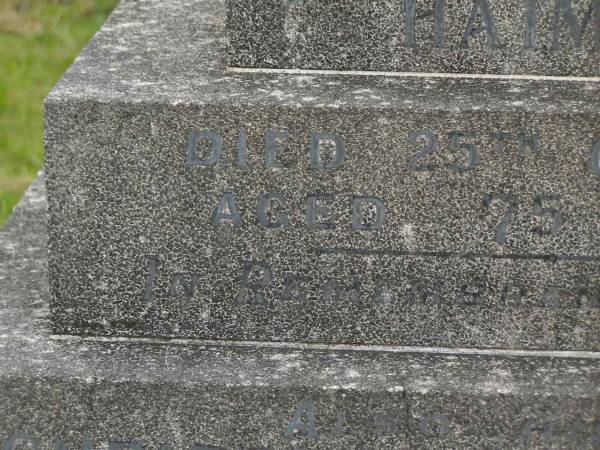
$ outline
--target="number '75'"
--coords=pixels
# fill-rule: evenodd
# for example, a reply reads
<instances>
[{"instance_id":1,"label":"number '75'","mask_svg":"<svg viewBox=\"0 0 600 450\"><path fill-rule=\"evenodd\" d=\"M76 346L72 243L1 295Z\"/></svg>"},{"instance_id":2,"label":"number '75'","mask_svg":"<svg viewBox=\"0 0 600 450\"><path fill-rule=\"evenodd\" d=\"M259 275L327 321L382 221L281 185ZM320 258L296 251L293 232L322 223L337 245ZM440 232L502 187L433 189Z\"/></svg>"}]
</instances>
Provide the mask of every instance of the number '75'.
<instances>
[{"instance_id":1,"label":"number '75'","mask_svg":"<svg viewBox=\"0 0 600 450\"><path fill-rule=\"evenodd\" d=\"M535 227L532 231L541 236L552 236L557 234L562 226L563 220L561 211L556 208L546 207L546 202L555 202L559 200L559 196L551 194L539 194L534 196L533 201L533 215L540 217L548 217L551 221L550 227L540 226ZM502 245L507 244L507 237L509 225L516 211L519 207L519 201L517 197L511 194L499 193L485 195L483 201L485 206L489 208L496 202L501 202L507 205L505 212L497 226L495 234L495 243Z\"/></svg>"}]
</instances>

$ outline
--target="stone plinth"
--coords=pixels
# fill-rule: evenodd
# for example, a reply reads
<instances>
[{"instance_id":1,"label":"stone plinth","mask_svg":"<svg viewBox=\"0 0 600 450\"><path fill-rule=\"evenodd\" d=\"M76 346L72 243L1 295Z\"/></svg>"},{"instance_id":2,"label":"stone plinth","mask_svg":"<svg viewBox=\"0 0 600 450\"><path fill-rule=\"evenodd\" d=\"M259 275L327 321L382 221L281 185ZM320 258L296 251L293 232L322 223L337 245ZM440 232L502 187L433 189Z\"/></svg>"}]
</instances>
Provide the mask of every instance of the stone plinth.
<instances>
[{"instance_id":1,"label":"stone plinth","mask_svg":"<svg viewBox=\"0 0 600 450\"><path fill-rule=\"evenodd\" d=\"M5 449L28 448L55 449L75 448L144 449L317 449L362 448L378 449L423 448L596 448L600 435L598 411L600 367L597 354L586 353L471 351L458 350L435 353L397 348L370 348L268 344L245 344L218 346L209 342L92 338L50 335L45 222L46 205L43 185L38 182L29 192L5 230L0 232L0 407L0 441Z\"/></svg>"}]
</instances>

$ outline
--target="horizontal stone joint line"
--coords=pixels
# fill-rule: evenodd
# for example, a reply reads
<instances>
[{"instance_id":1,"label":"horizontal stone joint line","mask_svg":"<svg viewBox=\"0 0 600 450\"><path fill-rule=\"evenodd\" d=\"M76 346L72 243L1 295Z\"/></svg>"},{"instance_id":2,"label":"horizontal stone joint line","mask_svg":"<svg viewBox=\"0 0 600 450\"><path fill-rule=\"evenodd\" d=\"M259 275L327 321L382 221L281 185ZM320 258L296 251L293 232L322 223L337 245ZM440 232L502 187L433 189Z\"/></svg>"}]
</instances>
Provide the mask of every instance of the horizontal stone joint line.
<instances>
[{"instance_id":1,"label":"horizontal stone joint line","mask_svg":"<svg viewBox=\"0 0 600 450\"><path fill-rule=\"evenodd\" d=\"M474 348L382 345L368 344L340 344L270 341L224 340L213 340L188 338L178 339L134 337L100 336L83 336L54 334L49 336L50 339L58 341L89 342L112 344L125 343L155 344L171 346L183 346L194 345L201 347L261 348L285 350L304 350L335 351L346 352L350 351L384 353L411 354L449 355L466 356L473 355L480 356L534 357L551 358L600 359L600 352L588 351L556 350L539 350L535 349L521 350L494 348Z\"/></svg>"},{"instance_id":2,"label":"horizontal stone joint line","mask_svg":"<svg viewBox=\"0 0 600 450\"><path fill-rule=\"evenodd\" d=\"M576 255L536 254L507 254L464 252L440 251L420 251L398 250L370 249L326 248L328 247L314 249L313 251L321 255L327 254L332 255L375 256L390 256L397 257L408 256L438 258L473 259L517 260L545 261L555 263L562 261L589 262L600 262L600 256Z\"/></svg>"},{"instance_id":3,"label":"horizontal stone joint line","mask_svg":"<svg viewBox=\"0 0 600 450\"><path fill-rule=\"evenodd\" d=\"M258 68L236 67L228 66L226 72L246 74L277 74L300 75L337 75L360 76L401 77L426 78L482 79L511 80L537 80L562 81L600 82L600 77L559 76L515 74L516 75L498 74L481 74L469 73L465 74L457 73L402 72L384 71L335 70L311 69L291 69L269 68Z\"/></svg>"}]
</instances>

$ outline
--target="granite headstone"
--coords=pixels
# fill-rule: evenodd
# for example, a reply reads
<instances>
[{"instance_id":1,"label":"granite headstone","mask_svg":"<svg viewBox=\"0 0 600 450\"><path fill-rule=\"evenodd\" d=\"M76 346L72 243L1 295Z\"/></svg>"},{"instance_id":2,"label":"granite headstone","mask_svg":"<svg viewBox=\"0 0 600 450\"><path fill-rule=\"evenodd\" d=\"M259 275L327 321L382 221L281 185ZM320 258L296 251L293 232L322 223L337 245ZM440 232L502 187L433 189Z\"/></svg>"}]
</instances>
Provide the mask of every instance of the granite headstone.
<instances>
[{"instance_id":1,"label":"granite headstone","mask_svg":"<svg viewBox=\"0 0 600 450\"><path fill-rule=\"evenodd\" d=\"M503 79L475 76L459 78L343 75L339 73L293 74L227 67L226 20L229 16L230 50L238 13L252 2L213 0L124 0L46 100L46 172L31 187L0 236L0 443L4 450L41 449L159 450L481 448L600 448L600 201L600 83L592 79ZM545 66L534 48L532 65L547 74L591 75L590 32L597 10L585 15L582 2L561 2L579 13L582 53L553 53ZM493 7L500 33L512 19L516 3L477 1L473 29L479 29L486 5ZM316 16L336 29L344 16L361 29L353 14L371 4L378 15L381 2L347 1L335 16ZM503 50L488 65L489 52L472 44L478 71L519 62L522 55ZM246 35L248 45L280 46L278 33ZM469 1L447 2L449 28L466 11ZM257 1L246 26L260 25L267 2ZM326 8L329 2L296 1L289 8ZM373 31L386 23L373 16L365 29ZM368 48L373 34L349 45ZM474 32L473 43L487 38Z\"/></svg>"},{"instance_id":2,"label":"granite headstone","mask_svg":"<svg viewBox=\"0 0 600 450\"><path fill-rule=\"evenodd\" d=\"M225 7L221 2L124 2L46 101L47 179L50 221L49 240L53 330L73 334L374 344L596 350L600 349L600 204L595 193L600 192L600 83L588 80L502 80L483 78L413 78L371 76L232 73L226 68Z\"/></svg>"}]
</instances>

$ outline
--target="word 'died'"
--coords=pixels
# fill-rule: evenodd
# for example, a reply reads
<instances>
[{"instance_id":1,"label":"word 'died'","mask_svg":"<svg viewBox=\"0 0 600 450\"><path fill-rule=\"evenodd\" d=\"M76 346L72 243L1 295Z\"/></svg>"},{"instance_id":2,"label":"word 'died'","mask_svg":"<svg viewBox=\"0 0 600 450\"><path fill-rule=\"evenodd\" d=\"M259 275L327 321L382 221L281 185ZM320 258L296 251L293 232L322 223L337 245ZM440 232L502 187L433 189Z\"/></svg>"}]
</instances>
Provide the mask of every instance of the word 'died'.
<instances>
[{"instance_id":1,"label":"word 'died'","mask_svg":"<svg viewBox=\"0 0 600 450\"><path fill-rule=\"evenodd\" d=\"M587 31L593 34L592 52L600 52L600 0L579 1L567 0L523 0L522 15L525 31L523 35L523 48L534 49L538 47L538 27L542 20L541 10L548 10L550 14L551 32L551 50L560 51L567 34L577 48L581 48L583 44L583 39ZM471 38L481 34L486 35L486 45L490 48L500 48L505 46L502 33L498 26L497 13L503 2L488 0L473 0L466 18L460 43L463 48L469 48ZM419 31L417 24L419 13L417 6L417 0L404 0L405 23L404 46L409 48L418 46ZM434 7L434 47L443 48L447 46L447 38L446 13L449 0L435 0ZM578 8L586 8L582 18L578 19Z\"/></svg>"},{"instance_id":2,"label":"word 'died'","mask_svg":"<svg viewBox=\"0 0 600 450\"><path fill-rule=\"evenodd\" d=\"M351 200L352 222L352 229L356 231L373 231L378 230L383 226L386 214L386 208L382 200L372 197L355 197ZM285 209L286 196L282 193L266 193L258 198L256 205L256 223L263 228L271 230L286 229L290 224L290 218ZM306 208L305 221L307 229L312 231L327 230L334 230L337 224L333 223L331 202L335 201L335 196L331 194L308 195L306 202ZM227 224L239 227L244 224L235 194L230 192L224 192L213 213L212 222L214 226L227 225Z\"/></svg>"},{"instance_id":3,"label":"word 'died'","mask_svg":"<svg viewBox=\"0 0 600 450\"><path fill-rule=\"evenodd\" d=\"M490 158L501 156L509 163L512 157L527 158L543 158L544 143L536 130L526 129L511 132L504 130L497 130L492 132L470 129L457 129L445 131L424 128L410 131L406 134L405 145L400 145L397 151L402 152L406 148L409 153L405 165L407 172L428 173L441 172L445 173L466 174L477 172L483 163L489 163ZM307 159L309 171L334 171L353 167L347 164L351 153L356 160L363 154L361 149L347 147L344 140L339 133L315 133L311 134L308 140L309 155ZM222 135L213 130L205 129L201 131L189 131L185 162L188 169L201 168L216 168L223 159L225 149ZM291 135L286 131L277 131L267 130L262 143L264 153L263 162L266 167L275 170L296 170L300 167L299 163L291 160L290 154L296 154L296 150L291 147L298 144L296 139L288 139ZM248 147L248 134L242 129L236 136L237 142L237 166L244 171L249 168ZM584 153L589 162L589 166L595 174L600 174L600 140L595 140L591 146L591 152ZM355 166L363 168L361 161L354 160Z\"/></svg>"},{"instance_id":4,"label":"word 'died'","mask_svg":"<svg viewBox=\"0 0 600 450\"><path fill-rule=\"evenodd\" d=\"M344 140L341 136L331 133L313 132L310 137L309 148L309 165L311 169L320 170L335 170L343 166L346 156ZM220 161L224 150L224 144L221 135L214 130L206 129L199 131L191 131L188 135L188 139L186 163L187 167L208 167L217 165ZM285 131L279 131L267 130L264 140L264 161L267 168L280 169L292 166L292 162L285 159L286 141L289 137L289 133ZM237 144L237 162L239 167L244 169L248 167L248 137L246 131L242 130L238 133Z\"/></svg>"}]
</instances>

